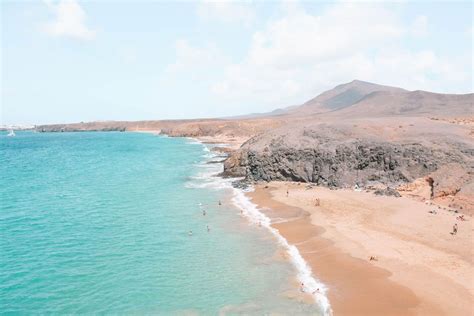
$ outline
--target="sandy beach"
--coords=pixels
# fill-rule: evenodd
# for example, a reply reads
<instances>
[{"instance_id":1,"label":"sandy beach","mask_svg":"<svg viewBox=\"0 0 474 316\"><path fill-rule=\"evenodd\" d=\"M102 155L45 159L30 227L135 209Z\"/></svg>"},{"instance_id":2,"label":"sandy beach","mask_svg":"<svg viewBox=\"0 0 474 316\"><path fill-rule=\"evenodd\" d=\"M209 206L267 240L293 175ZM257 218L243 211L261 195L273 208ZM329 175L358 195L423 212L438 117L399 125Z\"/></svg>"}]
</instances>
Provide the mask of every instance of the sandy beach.
<instances>
[{"instance_id":1,"label":"sandy beach","mask_svg":"<svg viewBox=\"0 0 474 316\"><path fill-rule=\"evenodd\" d=\"M271 182L255 185L255 191L247 194L272 221L272 225L292 244L296 245L304 259L309 263L315 276L328 287L328 297L335 315L474 315L473 223L471 217L465 215L466 221L456 220L458 214L436 206L404 197L399 198L374 195L370 192L358 192L346 189L332 190L320 187L309 187L303 183ZM457 235L450 234L455 223L459 226ZM436 214L428 213L436 209ZM376 260L369 260L372 255Z\"/></svg>"}]
</instances>

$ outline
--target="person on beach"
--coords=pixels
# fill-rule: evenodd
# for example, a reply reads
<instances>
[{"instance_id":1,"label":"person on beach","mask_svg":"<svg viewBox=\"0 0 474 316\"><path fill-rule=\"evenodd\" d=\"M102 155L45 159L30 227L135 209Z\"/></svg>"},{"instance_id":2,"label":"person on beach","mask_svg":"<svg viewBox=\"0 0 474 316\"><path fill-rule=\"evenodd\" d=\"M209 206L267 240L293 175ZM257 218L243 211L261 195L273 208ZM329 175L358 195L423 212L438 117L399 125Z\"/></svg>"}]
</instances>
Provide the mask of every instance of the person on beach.
<instances>
[{"instance_id":1,"label":"person on beach","mask_svg":"<svg viewBox=\"0 0 474 316\"><path fill-rule=\"evenodd\" d=\"M302 282L300 286L300 291L304 293L305 292L304 283Z\"/></svg>"},{"instance_id":2,"label":"person on beach","mask_svg":"<svg viewBox=\"0 0 474 316\"><path fill-rule=\"evenodd\" d=\"M287 189L286 194L287 198L289 195L289 190Z\"/></svg>"},{"instance_id":3,"label":"person on beach","mask_svg":"<svg viewBox=\"0 0 474 316\"><path fill-rule=\"evenodd\" d=\"M458 230L458 226L456 222L453 227L453 231L451 233L452 235L456 235Z\"/></svg>"},{"instance_id":4,"label":"person on beach","mask_svg":"<svg viewBox=\"0 0 474 316\"><path fill-rule=\"evenodd\" d=\"M316 198L315 202L315 206L320 206L320 202L319 198Z\"/></svg>"}]
</instances>

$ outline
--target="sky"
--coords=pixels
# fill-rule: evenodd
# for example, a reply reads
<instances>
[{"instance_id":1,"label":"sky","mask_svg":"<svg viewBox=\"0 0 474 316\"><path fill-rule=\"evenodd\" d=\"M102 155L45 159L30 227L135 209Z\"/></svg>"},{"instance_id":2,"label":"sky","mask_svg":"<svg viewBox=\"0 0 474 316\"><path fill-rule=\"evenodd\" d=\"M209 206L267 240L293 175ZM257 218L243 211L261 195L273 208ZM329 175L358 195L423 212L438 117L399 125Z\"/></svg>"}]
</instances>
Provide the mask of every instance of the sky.
<instances>
[{"instance_id":1,"label":"sky","mask_svg":"<svg viewBox=\"0 0 474 316\"><path fill-rule=\"evenodd\" d=\"M1 1L1 65L1 101L0 124L41 124L104 120L148 120L219 117L269 111L283 107L300 104L335 86L355 79L396 86L411 90L425 90L444 93L469 93L473 91L473 6L471 2L385 1L364 2L280 1L109 1L44 0L40 1Z\"/></svg>"}]
</instances>

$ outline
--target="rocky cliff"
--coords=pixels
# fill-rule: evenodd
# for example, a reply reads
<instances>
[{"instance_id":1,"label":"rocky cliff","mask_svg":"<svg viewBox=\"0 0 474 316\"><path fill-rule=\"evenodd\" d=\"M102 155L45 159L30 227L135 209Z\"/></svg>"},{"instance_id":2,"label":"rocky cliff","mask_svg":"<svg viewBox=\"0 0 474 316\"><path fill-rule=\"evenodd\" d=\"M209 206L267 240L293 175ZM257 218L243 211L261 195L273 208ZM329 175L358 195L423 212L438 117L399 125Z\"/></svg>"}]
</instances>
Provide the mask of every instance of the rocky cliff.
<instances>
[{"instance_id":1,"label":"rocky cliff","mask_svg":"<svg viewBox=\"0 0 474 316\"><path fill-rule=\"evenodd\" d=\"M472 171L473 166L474 148L468 144L451 140L425 137L423 142L408 138L388 141L379 135L364 135L344 126L321 124L315 125L295 127L291 129L283 128L252 138L226 160L224 174L228 176L243 176L252 181L266 181L277 180L307 182L333 187L349 187L357 184L361 186L380 184L395 186L429 175L446 164L455 164L467 174Z\"/></svg>"}]
</instances>

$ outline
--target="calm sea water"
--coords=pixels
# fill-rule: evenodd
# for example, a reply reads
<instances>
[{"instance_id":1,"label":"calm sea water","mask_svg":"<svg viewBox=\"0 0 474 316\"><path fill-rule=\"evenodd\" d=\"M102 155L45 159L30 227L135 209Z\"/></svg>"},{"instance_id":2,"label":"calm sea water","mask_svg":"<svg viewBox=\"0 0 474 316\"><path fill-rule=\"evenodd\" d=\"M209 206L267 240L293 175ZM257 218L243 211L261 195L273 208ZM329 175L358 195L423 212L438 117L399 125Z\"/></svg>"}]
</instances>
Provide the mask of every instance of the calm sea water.
<instances>
[{"instance_id":1,"label":"calm sea water","mask_svg":"<svg viewBox=\"0 0 474 316\"><path fill-rule=\"evenodd\" d=\"M134 314L260 314L272 312L304 314L316 313L318 308L287 297L296 290L291 282L296 272L294 266L275 255L281 250L272 235L246 220L232 203L232 189L222 187L218 180L210 176L220 165L206 163L212 157L204 147L187 139L158 137L149 134L129 133L44 133L19 132L16 137L6 137L6 133L0 135L0 199L0 313L111 313ZM207 216L201 215L204 207Z\"/></svg>"}]
</instances>

